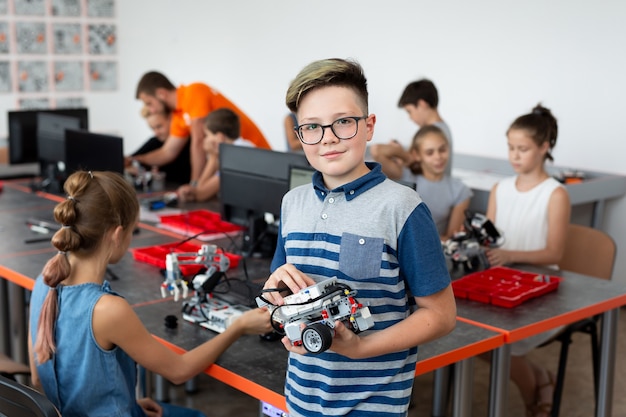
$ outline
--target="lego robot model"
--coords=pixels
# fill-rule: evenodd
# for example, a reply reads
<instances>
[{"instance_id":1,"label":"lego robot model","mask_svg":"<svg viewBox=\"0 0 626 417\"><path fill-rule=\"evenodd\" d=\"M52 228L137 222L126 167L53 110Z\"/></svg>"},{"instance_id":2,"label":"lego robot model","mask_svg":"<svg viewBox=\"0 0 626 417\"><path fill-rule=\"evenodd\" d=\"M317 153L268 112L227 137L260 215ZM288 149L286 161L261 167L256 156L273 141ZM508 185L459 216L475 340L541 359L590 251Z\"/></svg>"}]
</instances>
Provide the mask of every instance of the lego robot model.
<instances>
[{"instance_id":1,"label":"lego robot model","mask_svg":"<svg viewBox=\"0 0 626 417\"><path fill-rule=\"evenodd\" d=\"M458 233L443 243L444 254L451 260L453 269L456 270L460 265L463 266L465 272L472 272L488 268L489 264L483 248L488 247L496 248L500 246L504 243L504 238L490 220L484 214L467 211L465 212L466 219L464 223L464 231Z\"/></svg>"},{"instance_id":2,"label":"lego robot model","mask_svg":"<svg viewBox=\"0 0 626 417\"><path fill-rule=\"evenodd\" d=\"M369 308L359 303L355 297L357 292L346 285L338 282L336 278L332 278L301 290L284 298L285 305L278 306L269 303L261 296L257 297L258 307L267 306L271 314L272 325L275 331L286 335L294 345L299 346L303 345L307 351L315 354L323 352L330 348L334 334L335 322L340 320L350 329L356 333L372 328L374 324ZM305 327L301 328L304 323Z\"/></svg>"},{"instance_id":3,"label":"lego robot model","mask_svg":"<svg viewBox=\"0 0 626 417\"><path fill-rule=\"evenodd\" d=\"M202 265L203 269L192 278L190 283L193 289L193 296L182 303L182 316L184 320L194 323L221 334L233 322L249 308L241 305L234 305L211 296L214 289L218 284L230 266L229 258L214 245L203 245L198 252L184 253L169 253L166 258L166 279L161 288L162 294L166 295L168 291L173 291L175 301L177 301L182 291L182 298L186 298L188 293L188 285L180 269L180 265Z\"/></svg>"},{"instance_id":4,"label":"lego robot model","mask_svg":"<svg viewBox=\"0 0 626 417\"><path fill-rule=\"evenodd\" d=\"M227 256L223 253L217 251L217 246L204 244L197 252L170 253L166 255L166 274L164 282L161 285L161 294L164 299L169 294L174 296L174 301L178 301L180 297L186 298L188 294L188 283L184 278L183 274L180 268L181 265L203 265L206 272L195 275L192 281L192 285L197 292L201 291L207 284L210 278L219 279L219 276L215 277L215 273L229 270L230 262Z\"/></svg>"}]
</instances>

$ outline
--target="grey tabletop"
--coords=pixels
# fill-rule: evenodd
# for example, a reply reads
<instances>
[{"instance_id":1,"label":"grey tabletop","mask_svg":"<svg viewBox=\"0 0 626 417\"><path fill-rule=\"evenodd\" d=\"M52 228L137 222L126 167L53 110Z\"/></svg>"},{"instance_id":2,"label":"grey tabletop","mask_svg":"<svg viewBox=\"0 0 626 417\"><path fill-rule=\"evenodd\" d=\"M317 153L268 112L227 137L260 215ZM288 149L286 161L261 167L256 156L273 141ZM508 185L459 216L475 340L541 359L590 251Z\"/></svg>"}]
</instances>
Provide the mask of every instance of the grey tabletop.
<instances>
[{"instance_id":1,"label":"grey tabletop","mask_svg":"<svg viewBox=\"0 0 626 417\"><path fill-rule=\"evenodd\" d=\"M529 300L513 308L501 307L464 299L457 299L457 316L479 324L490 326L499 329L508 333L507 342L513 342L549 329L574 322L580 319L594 315L626 304L626 284L589 277L565 271L557 271L528 266L515 266L517 269L562 277L559 287L554 291Z\"/></svg>"}]
</instances>

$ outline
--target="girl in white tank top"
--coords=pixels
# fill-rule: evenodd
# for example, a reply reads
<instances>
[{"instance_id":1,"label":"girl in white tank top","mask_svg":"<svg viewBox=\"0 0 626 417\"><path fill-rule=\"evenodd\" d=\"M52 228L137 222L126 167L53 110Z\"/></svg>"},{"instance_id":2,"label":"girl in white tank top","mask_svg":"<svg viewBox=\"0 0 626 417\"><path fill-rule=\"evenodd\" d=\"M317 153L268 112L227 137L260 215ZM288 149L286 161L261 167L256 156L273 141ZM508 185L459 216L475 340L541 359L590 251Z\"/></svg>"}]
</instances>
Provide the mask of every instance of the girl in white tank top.
<instances>
[{"instance_id":1,"label":"girl in white tank top","mask_svg":"<svg viewBox=\"0 0 626 417\"><path fill-rule=\"evenodd\" d=\"M491 191L487 212L487 216L503 234L505 242L501 248L487 250L487 258L492 266L507 264L531 264L556 267L562 256L570 217L570 203L567 190L547 173L544 160L553 158L550 152L556 144L557 132L557 122L549 110L538 104L530 114L521 116L515 120L507 132L509 161L518 176L499 181ZM527 417L548 417L551 411L554 380L552 373L531 362L525 355L531 350L550 338L561 329L557 329L522 340L512 345L511 378L518 387L527 408Z\"/></svg>"}]
</instances>

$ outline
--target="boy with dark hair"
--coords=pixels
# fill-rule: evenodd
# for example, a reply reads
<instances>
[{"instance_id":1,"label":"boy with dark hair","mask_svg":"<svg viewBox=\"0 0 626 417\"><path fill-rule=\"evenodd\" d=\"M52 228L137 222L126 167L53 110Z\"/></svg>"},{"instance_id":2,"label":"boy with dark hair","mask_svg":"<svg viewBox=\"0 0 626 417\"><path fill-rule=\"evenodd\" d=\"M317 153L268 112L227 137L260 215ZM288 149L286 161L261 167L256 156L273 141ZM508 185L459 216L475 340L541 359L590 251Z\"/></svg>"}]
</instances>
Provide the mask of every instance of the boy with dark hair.
<instances>
[{"instance_id":1,"label":"boy with dark hair","mask_svg":"<svg viewBox=\"0 0 626 417\"><path fill-rule=\"evenodd\" d=\"M335 333L330 350L319 354L308 354L304 347L292 345L287 336L281 340L290 353L285 389L290 416L406 416L414 378L417 346L447 334L455 325L456 307L438 234L429 211L414 191L386 178L378 163L365 163L366 144L372 139L376 116L368 113L367 82L359 63L340 59L315 61L303 69L289 87L286 98L289 109L296 114L298 123L296 130L309 163L317 170L310 185L297 186L283 197L277 247L271 266L271 274L264 286L267 300L276 305L284 304L281 289L288 288L294 293L315 283L334 277L358 292L359 303L368 305L375 323L373 329L357 335L339 321L335 322ZM409 298L413 296L418 308L411 313Z\"/></svg>"},{"instance_id":2,"label":"boy with dark hair","mask_svg":"<svg viewBox=\"0 0 626 417\"><path fill-rule=\"evenodd\" d=\"M433 82L426 79L422 79L410 83L406 86L398 102L398 107L402 108L407 105L412 104L416 104L419 100L423 100L432 108L436 109L438 105L438 92Z\"/></svg>"},{"instance_id":3,"label":"boy with dark hair","mask_svg":"<svg viewBox=\"0 0 626 417\"><path fill-rule=\"evenodd\" d=\"M218 194L220 186L219 172L219 143L226 143L238 146L255 146L253 143L245 139L240 138L240 125L238 115L233 111L227 108L220 108L212 112L206 117L204 129L205 136L203 144L203 149L206 155L208 161L200 177L196 186L186 185L179 187L178 192L178 196L181 201L206 201Z\"/></svg>"},{"instance_id":4,"label":"boy with dark hair","mask_svg":"<svg viewBox=\"0 0 626 417\"><path fill-rule=\"evenodd\" d=\"M449 128L439 113L438 108L439 101L437 89L432 81L426 79L422 79L410 83L406 86L398 102L398 107L404 109L408 114L410 119L420 127L434 125L440 128L448 140L450 157L446 172L447 175L451 175L452 161L452 136ZM396 141L392 141L387 144L378 144L370 146L370 152L374 160L382 164L383 172L392 179L404 179L407 169L414 161L409 151Z\"/></svg>"}]
</instances>

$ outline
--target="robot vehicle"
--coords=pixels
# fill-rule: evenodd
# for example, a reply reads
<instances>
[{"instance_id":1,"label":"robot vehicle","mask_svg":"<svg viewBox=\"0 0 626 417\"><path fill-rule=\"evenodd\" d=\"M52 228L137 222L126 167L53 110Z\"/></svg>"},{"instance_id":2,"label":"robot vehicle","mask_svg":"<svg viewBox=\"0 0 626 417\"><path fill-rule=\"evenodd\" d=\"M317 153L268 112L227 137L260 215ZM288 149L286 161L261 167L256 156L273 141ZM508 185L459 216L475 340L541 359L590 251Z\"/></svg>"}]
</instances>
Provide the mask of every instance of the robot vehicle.
<instances>
[{"instance_id":1,"label":"robot vehicle","mask_svg":"<svg viewBox=\"0 0 626 417\"><path fill-rule=\"evenodd\" d=\"M338 282L336 278L331 278L301 290L297 293L284 298L285 305L278 306L269 303L261 296L257 297L257 305L262 306L267 306L271 313L272 325L275 331L286 335L293 344L297 346L303 345L307 351L316 354L324 352L331 346L336 321L341 321L350 329L356 333L372 328L374 324L369 308L358 302L355 297L357 292L346 285ZM302 324L306 326L301 329Z\"/></svg>"},{"instance_id":2,"label":"robot vehicle","mask_svg":"<svg viewBox=\"0 0 626 417\"><path fill-rule=\"evenodd\" d=\"M489 219L484 215L480 213L474 213L468 210L465 213L464 231L456 234L451 238L446 241L443 245L444 254L451 260L453 270L457 270L461 264L465 273L472 272L485 269L489 267L489 263L486 257L484 249L486 247L496 248L500 246L504 243L504 238Z\"/></svg>"}]
</instances>

